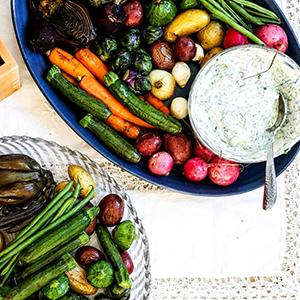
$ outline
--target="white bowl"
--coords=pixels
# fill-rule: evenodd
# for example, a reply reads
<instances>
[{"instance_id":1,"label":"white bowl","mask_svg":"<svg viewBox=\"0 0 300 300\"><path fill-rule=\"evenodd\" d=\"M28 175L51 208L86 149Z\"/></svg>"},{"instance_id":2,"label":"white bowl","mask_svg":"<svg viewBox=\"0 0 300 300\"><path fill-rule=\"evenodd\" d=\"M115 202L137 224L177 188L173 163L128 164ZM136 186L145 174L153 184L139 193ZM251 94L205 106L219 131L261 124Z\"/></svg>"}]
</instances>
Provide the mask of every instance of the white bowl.
<instances>
[{"instance_id":1,"label":"white bowl","mask_svg":"<svg viewBox=\"0 0 300 300\"><path fill-rule=\"evenodd\" d=\"M288 112L286 121L276 135L274 146L275 157L285 153L300 140L300 67L287 55L270 48L254 45L245 45L231 48L221 52L206 63L196 76L189 95L189 115L192 126L197 136L204 145L216 154L230 160L242 163L258 163L266 160L266 145L268 141L267 128L274 123L277 115L277 99L280 91L287 100ZM258 72L262 75L257 76Z\"/></svg>"}]
</instances>

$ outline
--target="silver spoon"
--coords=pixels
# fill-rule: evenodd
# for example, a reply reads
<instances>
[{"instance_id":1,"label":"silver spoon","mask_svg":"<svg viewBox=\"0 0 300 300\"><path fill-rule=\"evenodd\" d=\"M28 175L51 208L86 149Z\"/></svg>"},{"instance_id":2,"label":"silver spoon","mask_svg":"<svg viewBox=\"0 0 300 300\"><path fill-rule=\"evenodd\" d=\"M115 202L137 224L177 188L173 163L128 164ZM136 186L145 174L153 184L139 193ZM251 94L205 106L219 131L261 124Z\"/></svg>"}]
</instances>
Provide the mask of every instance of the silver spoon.
<instances>
[{"instance_id":1,"label":"silver spoon","mask_svg":"<svg viewBox=\"0 0 300 300\"><path fill-rule=\"evenodd\" d=\"M277 198L277 192L276 177L274 161L273 146L275 135L285 122L287 113L287 104L286 100L282 94L279 94L278 103L278 113L276 121L273 125L266 130L269 135L269 141L267 147L267 158L266 162L265 181L264 189L263 206L263 210L271 209L275 203Z\"/></svg>"}]
</instances>

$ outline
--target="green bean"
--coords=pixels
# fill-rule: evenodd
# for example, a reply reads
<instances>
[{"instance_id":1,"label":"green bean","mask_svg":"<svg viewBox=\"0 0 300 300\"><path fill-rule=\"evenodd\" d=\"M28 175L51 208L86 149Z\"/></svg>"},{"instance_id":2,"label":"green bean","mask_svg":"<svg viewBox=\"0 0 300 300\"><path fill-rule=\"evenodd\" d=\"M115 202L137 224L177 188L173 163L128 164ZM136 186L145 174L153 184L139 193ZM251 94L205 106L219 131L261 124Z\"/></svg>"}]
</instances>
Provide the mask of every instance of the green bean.
<instances>
[{"instance_id":1,"label":"green bean","mask_svg":"<svg viewBox=\"0 0 300 300\"><path fill-rule=\"evenodd\" d=\"M9 246L0 253L0 263L1 263L14 255L12 255L14 249L15 249L20 245L27 239L37 231L42 228L42 226L50 220L55 212L58 211L61 206L61 202L62 202L68 199L72 194L71 192L67 192L62 198L60 198L61 201L54 204L46 213L47 214L43 214L43 218L39 218L39 221L35 223L35 226L31 227L22 237L17 240L13 241ZM5 255L5 257L2 256Z\"/></svg>"},{"instance_id":2,"label":"green bean","mask_svg":"<svg viewBox=\"0 0 300 300\"><path fill-rule=\"evenodd\" d=\"M6 256L11 257L17 254L18 254L28 246L37 240L48 232L55 228L67 220L82 209L93 197L95 193L95 189L92 189L89 193L86 198L85 198L79 203L74 207L66 214L61 217L54 222L50 224L46 227L41 230L30 237L25 241L12 250L12 251Z\"/></svg>"},{"instance_id":3,"label":"green bean","mask_svg":"<svg viewBox=\"0 0 300 300\"><path fill-rule=\"evenodd\" d=\"M202 4L207 9L214 15L218 18L225 23L226 23L238 31L243 34L256 43L260 45L264 45L264 43L257 37L251 32L234 21L229 17L225 14L217 10L211 3L216 2L213 0L208 0L210 1L203 0L199 0Z\"/></svg>"},{"instance_id":4,"label":"green bean","mask_svg":"<svg viewBox=\"0 0 300 300\"><path fill-rule=\"evenodd\" d=\"M0 287L1 287L6 283L14 269L17 263L17 260L11 267L10 269L5 275L2 279L1 284L0 282Z\"/></svg>"},{"instance_id":5,"label":"green bean","mask_svg":"<svg viewBox=\"0 0 300 300\"><path fill-rule=\"evenodd\" d=\"M59 210L55 217L52 219L50 223L53 223L55 221L71 208L77 199L79 195L80 189L81 188L80 183L78 183L72 195L68 200L63 203L61 208Z\"/></svg>"},{"instance_id":6,"label":"green bean","mask_svg":"<svg viewBox=\"0 0 300 300\"><path fill-rule=\"evenodd\" d=\"M14 264L16 261L17 263L18 255L15 255L10 261L7 265L2 271L0 275L3 276L9 272L11 268Z\"/></svg>"}]
</instances>

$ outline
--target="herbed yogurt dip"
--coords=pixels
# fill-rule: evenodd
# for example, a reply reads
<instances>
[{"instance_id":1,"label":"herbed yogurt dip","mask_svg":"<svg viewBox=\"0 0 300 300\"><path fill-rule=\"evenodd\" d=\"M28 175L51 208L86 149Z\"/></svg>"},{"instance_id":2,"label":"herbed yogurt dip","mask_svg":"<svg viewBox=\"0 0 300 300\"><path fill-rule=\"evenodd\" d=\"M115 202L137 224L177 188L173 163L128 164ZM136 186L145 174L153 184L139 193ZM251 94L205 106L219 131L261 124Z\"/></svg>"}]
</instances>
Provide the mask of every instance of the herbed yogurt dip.
<instances>
[{"instance_id":1,"label":"herbed yogurt dip","mask_svg":"<svg viewBox=\"0 0 300 300\"><path fill-rule=\"evenodd\" d=\"M251 45L231 49L224 52L207 64L195 79L190 95L189 104L189 113L192 125L200 140L214 152L228 159L240 162L258 162L266 159L266 148L269 138L266 129L274 124L277 116L279 92L285 97L288 105L287 109L288 113L286 121L276 136L274 151L276 156L288 151L300 139L300 68L296 63L286 56L273 50L263 47Z\"/></svg>"}]
</instances>

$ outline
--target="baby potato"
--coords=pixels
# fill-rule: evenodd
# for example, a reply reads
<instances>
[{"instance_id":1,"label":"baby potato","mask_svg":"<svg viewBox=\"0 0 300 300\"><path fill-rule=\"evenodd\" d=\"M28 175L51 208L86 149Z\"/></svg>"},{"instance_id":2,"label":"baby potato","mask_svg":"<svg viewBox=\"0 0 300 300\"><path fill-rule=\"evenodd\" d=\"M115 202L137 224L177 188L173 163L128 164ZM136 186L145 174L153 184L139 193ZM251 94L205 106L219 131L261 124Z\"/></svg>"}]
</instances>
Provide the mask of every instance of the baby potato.
<instances>
[{"instance_id":1,"label":"baby potato","mask_svg":"<svg viewBox=\"0 0 300 300\"><path fill-rule=\"evenodd\" d=\"M206 53L202 61L201 62L200 67L203 67L204 64L216 55L224 49L220 47L217 47L210 50L210 51Z\"/></svg>"},{"instance_id":2,"label":"baby potato","mask_svg":"<svg viewBox=\"0 0 300 300\"><path fill-rule=\"evenodd\" d=\"M96 185L94 180L90 174L80 166L76 165L69 165L68 170L69 177L77 184L79 182L81 186L80 195L80 196L85 197L86 197L91 190L92 188L96 189Z\"/></svg>"},{"instance_id":3,"label":"baby potato","mask_svg":"<svg viewBox=\"0 0 300 300\"><path fill-rule=\"evenodd\" d=\"M54 192L57 193L61 192L67 185L69 182L67 181L62 181L58 183L55 188ZM72 192L74 190L73 187L72 187L70 191Z\"/></svg>"},{"instance_id":4,"label":"baby potato","mask_svg":"<svg viewBox=\"0 0 300 300\"><path fill-rule=\"evenodd\" d=\"M222 45L225 36L225 32L223 28L222 24L216 21L211 21L208 25L198 32L197 37L199 42L203 48L203 49L208 50L219 46Z\"/></svg>"}]
</instances>

